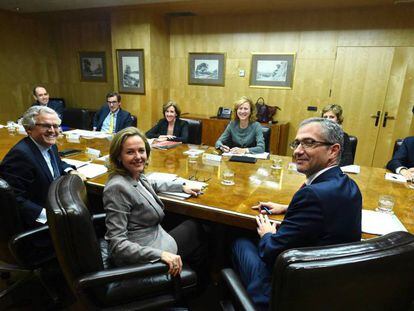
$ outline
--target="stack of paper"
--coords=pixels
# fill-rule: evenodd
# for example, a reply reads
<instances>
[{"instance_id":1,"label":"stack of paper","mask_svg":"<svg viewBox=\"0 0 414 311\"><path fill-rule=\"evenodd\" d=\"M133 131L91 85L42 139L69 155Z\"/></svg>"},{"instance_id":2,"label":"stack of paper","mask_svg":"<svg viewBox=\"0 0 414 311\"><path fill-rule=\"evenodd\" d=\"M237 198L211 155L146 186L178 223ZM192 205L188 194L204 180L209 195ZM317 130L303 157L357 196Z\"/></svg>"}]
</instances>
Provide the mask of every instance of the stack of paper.
<instances>
[{"instance_id":1,"label":"stack of paper","mask_svg":"<svg viewBox=\"0 0 414 311\"><path fill-rule=\"evenodd\" d=\"M89 162L82 161L66 158L61 160L67 163L76 167L77 169L83 166L85 166L89 164Z\"/></svg>"},{"instance_id":2,"label":"stack of paper","mask_svg":"<svg viewBox=\"0 0 414 311\"><path fill-rule=\"evenodd\" d=\"M372 234L383 235L387 234L391 232L400 231L407 231L407 230L397 217L396 215L382 212L378 212L369 210L362 210L362 231L366 233Z\"/></svg>"},{"instance_id":3,"label":"stack of paper","mask_svg":"<svg viewBox=\"0 0 414 311\"><path fill-rule=\"evenodd\" d=\"M74 165L79 173L83 174L86 178L93 178L105 173L109 170L103 165L87 162L70 159L65 158L61 160L71 165Z\"/></svg>"},{"instance_id":4,"label":"stack of paper","mask_svg":"<svg viewBox=\"0 0 414 311\"><path fill-rule=\"evenodd\" d=\"M397 174L390 173L386 173L385 176L385 180L386 180L399 183L406 183L406 178L404 176Z\"/></svg>"},{"instance_id":5,"label":"stack of paper","mask_svg":"<svg viewBox=\"0 0 414 311\"><path fill-rule=\"evenodd\" d=\"M243 154L242 156L255 158L258 159L267 159L269 155L268 151L263 153L253 154ZM221 155L223 156L228 156L230 157L236 155L240 155L238 154L237 154L229 152L226 152Z\"/></svg>"},{"instance_id":6,"label":"stack of paper","mask_svg":"<svg viewBox=\"0 0 414 311\"><path fill-rule=\"evenodd\" d=\"M91 131L87 130L76 129L74 130L65 131L64 133L65 135L69 135L74 136L74 135L81 136L85 138L108 138L112 136L112 134L98 131Z\"/></svg>"}]
</instances>

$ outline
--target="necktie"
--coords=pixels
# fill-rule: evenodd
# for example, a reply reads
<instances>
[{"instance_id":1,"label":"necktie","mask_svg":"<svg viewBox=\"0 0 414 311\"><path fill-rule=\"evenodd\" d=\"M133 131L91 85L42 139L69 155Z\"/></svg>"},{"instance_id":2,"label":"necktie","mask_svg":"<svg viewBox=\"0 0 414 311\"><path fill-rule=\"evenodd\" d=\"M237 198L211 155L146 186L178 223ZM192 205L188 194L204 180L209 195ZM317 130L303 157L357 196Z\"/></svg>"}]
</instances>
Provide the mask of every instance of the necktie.
<instances>
[{"instance_id":1,"label":"necktie","mask_svg":"<svg viewBox=\"0 0 414 311\"><path fill-rule=\"evenodd\" d=\"M113 133L114 129L114 113L110 113L110 121L109 128L108 132L111 133Z\"/></svg>"},{"instance_id":2,"label":"necktie","mask_svg":"<svg viewBox=\"0 0 414 311\"><path fill-rule=\"evenodd\" d=\"M51 149L50 150L49 148L48 153L50 157L50 161L53 169L53 178L55 179L59 177L60 177L60 173L58 168L56 159Z\"/></svg>"}]
</instances>

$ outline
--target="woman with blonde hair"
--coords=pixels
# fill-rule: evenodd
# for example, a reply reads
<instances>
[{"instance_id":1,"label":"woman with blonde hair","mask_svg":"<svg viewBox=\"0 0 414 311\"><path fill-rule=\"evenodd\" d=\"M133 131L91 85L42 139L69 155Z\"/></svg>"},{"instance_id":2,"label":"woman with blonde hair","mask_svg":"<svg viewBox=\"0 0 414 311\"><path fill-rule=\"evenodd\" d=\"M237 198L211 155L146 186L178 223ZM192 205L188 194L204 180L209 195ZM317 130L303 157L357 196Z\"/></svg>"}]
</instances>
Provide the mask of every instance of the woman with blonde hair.
<instances>
[{"instance_id":1,"label":"woman with blonde hair","mask_svg":"<svg viewBox=\"0 0 414 311\"><path fill-rule=\"evenodd\" d=\"M251 99L244 96L234 103L234 120L231 121L223 133L216 142L215 147L225 152L229 152L237 154L256 153L261 153L265 151L265 146L261 124L254 120L256 119L255 107Z\"/></svg>"}]
</instances>

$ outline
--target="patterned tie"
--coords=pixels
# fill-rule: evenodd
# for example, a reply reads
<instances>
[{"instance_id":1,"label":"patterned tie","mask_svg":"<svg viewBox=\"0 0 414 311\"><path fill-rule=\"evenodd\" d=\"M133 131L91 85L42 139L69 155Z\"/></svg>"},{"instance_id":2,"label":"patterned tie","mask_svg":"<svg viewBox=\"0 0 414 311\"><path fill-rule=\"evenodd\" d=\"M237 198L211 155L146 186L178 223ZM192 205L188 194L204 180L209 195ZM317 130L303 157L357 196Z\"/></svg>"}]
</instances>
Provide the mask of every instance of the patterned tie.
<instances>
[{"instance_id":1,"label":"patterned tie","mask_svg":"<svg viewBox=\"0 0 414 311\"><path fill-rule=\"evenodd\" d=\"M60 177L60 173L58 167L56 159L51 149L50 150L49 148L48 153L50 157L50 161L53 169L53 175L54 179Z\"/></svg>"},{"instance_id":2,"label":"patterned tie","mask_svg":"<svg viewBox=\"0 0 414 311\"><path fill-rule=\"evenodd\" d=\"M108 132L111 133L115 132L114 131L114 113L110 113L110 121L109 128Z\"/></svg>"}]
</instances>

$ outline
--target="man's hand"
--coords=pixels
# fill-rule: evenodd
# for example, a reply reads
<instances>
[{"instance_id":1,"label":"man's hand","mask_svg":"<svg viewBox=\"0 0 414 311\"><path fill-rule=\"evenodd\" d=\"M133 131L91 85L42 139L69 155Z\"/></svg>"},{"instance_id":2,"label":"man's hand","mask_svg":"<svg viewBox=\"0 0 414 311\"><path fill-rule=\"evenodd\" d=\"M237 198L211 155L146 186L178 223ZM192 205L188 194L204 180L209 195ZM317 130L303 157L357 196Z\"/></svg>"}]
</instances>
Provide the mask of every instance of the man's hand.
<instances>
[{"instance_id":1,"label":"man's hand","mask_svg":"<svg viewBox=\"0 0 414 311\"><path fill-rule=\"evenodd\" d=\"M248 153L248 148L244 148L234 147L230 149L230 152L234 154L240 154L242 155Z\"/></svg>"},{"instance_id":2,"label":"man's hand","mask_svg":"<svg viewBox=\"0 0 414 311\"><path fill-rule=\"evenodd\" d=\"M268 214L274 214L274 215L278 214L282 214L286 212L287 210L288 205L275 203L273 202L259 202L259 204L251 207L253 209L258 209L261 214L267 214L269 213L265 210L267 209L270 213Z\"/></svg>"},{"instance_id":3,"label":"man's hand","mask_svg":"<svg viewBox=\"0 0 414 311\"><path fill-rule=\"evenodd\" d=\"M260 237L262 237L267 233L272 233L272 234L276 233L276 223L271 223L267 215L263 216L261 213L259 216L256 216L256 220L258 227L257 226L257 231Z\"/></svg>"},{"instance_id":4,"label":"man's hand","mask_svg":"<svg viewBox=\"0 0 414 311\"><path fill-rule=\"evenodd\" d=\"M405 169L405 168L400 170L400 174L406 178L408 180L413 180L414 176L414 168Z\"/></svg>"}]
</instances>

